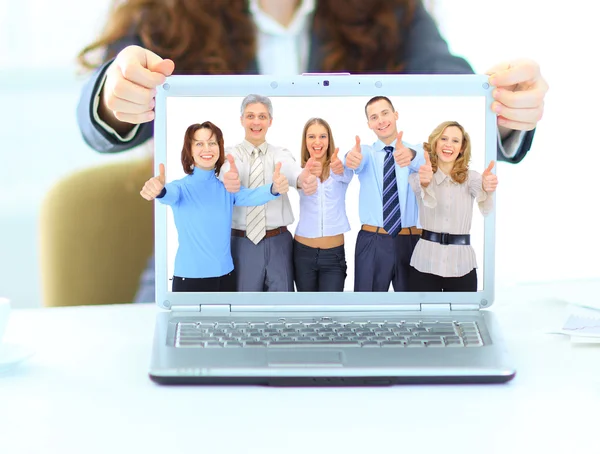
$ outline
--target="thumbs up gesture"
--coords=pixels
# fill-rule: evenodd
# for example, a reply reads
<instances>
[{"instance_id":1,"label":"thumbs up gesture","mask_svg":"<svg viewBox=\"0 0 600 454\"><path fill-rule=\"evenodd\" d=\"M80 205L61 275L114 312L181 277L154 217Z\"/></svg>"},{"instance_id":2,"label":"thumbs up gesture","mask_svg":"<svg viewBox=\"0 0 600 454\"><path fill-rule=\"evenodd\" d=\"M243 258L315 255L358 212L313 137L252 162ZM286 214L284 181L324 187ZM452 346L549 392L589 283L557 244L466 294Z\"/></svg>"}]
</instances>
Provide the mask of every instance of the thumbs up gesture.
<instances>
[{"instance_id":1,"label":"thumbs up gesture","mask_svg":"<svg viewBox=\"0 0 600 454\"><path fill-rule=\"evenodd\" d=\"M498 183L498 179L496 175L491 172L495 164L495 160L492 160L489 165L483 173L482 176L482 186L484 191L488 193L492 193L496 190Z\"/></svg>"},{"instance_id":2,"label":"thumbs up gesture","mask_svg":"<svg viewBox=\"0 0 600 454\"><path fill-rule=\"evenodd\" d=\"M396 164L401 167L405 167L409 165L413 158L413 152L402 143L403 131L400 131L397 136L396 146L393 154Z\"/></svg>"},{"instance_id":3,"label":"thumbs up gesture","mask_svg":"<svg viewBox=\"0 0 600 454\"><path fill-rule=\"evenodd\" d=\"M355 145L350 152L346 155L346 166L351 169L355 170L359 167L362 160L362 156L360 144L360 140L359 136L354 137L356 141Z\"/></svg>"},{"instance_id":4,"label":"thumbs up gesture","mask_svg":"<svg viewBox=\"0 0 600 454\"><path fill-rule=\"evenodd\" d=\"M150 201L155 199L159 195L163 189L165 185L165 169L164 164L160 163L159 166L159 175L148 180L140 192L140 195L145 199Z\"/></svg>"},{"instance_id":5,"label":"thumbs up gesture","mask_svg":"<svg viewBox=\"0 0 600 454\"><path fill-rule=\"evenodd\" d=\"M433 172L429 153L426 150L424 154L425 158L425 163L419 167L419 175L420 185L424 188L428 187L433 177Z\"/></svg>"},{"instance_id":6,"label":"thumbs up gesture","mask_svg":"<svg viewBox=\"0 0 600 454\"><path fill-rule=\"evenodd\" d=\"M343 174L344 170L344 166L338 156L339 150L339 148L335 148L335 150L331 158L330 164L330 168L332 172L338 175L339 175Z\"/></svg>"},{"instance_id":7,"label":"thumbs up gesture","mask_svg":"<svg viewBox=\"0 0 600 454\"><path fill-rule=\"evenodd\" d=\"M230 153L226 156L231 168L223 175L223 183L227 191L231 193L235 193L239 191L241 186L238 170L235 161L234 157Z\"/></svg>"},{"instance_id":8,"label":"thumbs up gesture","mask_svg":"<svg viewBox=\"0 0 600 454\"><path fill-rule=\"evenodd\" d=\"M315 160L311 157L307 162L302 172L298 178L299 186L307 196L316 193L318 185L317 178L313 173L312 168L315 164Z\"/></svg>"},{"instance_id":9,"label":"thumbs up gesture","mask_svg":"<svg viewBox=\"0 0 600 454\"><path fill-rule=\"evenodd\" d=\"M280 172L281 170L282 163L278 162L275 167L275 170L273 176L273 183L271 191L274 194L283 194L287 193L289 189L289 185L287 177Z\"/></svg>"}]
</instances>

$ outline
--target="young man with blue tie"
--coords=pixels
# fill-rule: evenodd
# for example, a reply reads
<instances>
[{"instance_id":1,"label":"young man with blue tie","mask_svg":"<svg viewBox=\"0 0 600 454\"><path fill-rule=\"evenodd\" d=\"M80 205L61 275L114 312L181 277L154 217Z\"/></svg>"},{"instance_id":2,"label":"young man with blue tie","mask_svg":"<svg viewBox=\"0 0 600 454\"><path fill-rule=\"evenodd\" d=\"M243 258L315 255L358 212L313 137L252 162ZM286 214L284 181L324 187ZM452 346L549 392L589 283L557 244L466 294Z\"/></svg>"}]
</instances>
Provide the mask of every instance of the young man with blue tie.
<instances>
[{"instance_id":1,"label":"young man with blue tie","mask_svg":"<svg viewBox=\"0 0 600 454\"><path fill-rule=\"evenodd\" d=\"M365 109L369 127L376 135L378 139L373 145L361 145L357 135L355 147L346 155L345 165L357 174L360 182L359 205L359 215L362 226L357 238L355 253L355 291L388 291L391 282L395 291L407 291L411 255L422 231L416 228L418 219L418 208L415 196L409 185L408 178L410 173L417 172L424 161L422 146L407 146L402 140L403 132L398 132L396 123L399 117L388 97L376 96L367 102Z\"/></svg>"}]
</instances>

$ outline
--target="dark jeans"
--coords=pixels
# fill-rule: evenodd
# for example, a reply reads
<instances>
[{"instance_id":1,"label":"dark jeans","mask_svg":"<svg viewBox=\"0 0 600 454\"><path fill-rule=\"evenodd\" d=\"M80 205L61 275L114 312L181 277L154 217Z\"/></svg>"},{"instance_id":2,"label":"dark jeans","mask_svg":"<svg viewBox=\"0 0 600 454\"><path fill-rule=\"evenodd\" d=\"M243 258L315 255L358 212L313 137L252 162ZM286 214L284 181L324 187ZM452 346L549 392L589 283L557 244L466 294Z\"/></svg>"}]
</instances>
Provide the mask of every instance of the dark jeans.
<instances>
[{"instance_id":1,"label":"dark jeans","mask_svg":"<svg viewBox=\"0 0 600 454\"><path fill-rule=\"evenodd\" d=\"M235 269L233 271L223 276L210 278L184 278L176 276L173 277L172 292L235 292L237 287L236 282Z\"/></svg>"},{"instance_id":2,"label":"dark jeans","mask_svg":"<svg viewBox=\"0 0 600 454\"><path fill-rule=\"evenodd\" d=\"M444 277L428 273L422 273L411 266L410 270L409 291L428 292L435 292L439 291L450 292L473 292L477 291L477 276L476 269L471 270L468 274L458 277Z\"/></svg>"},{"instance_id":3,"label":"dark jeans","mask_svg":"<svg viewBox=\"0 0 600 454\"><path fill-rule=\"evenodd\" d=\"M347 267L346 263L344 245L328 249L314 248L304 245L294 240L293 245L294 267L294 275L297 291L302 292L343 292Z\"/></svg>"}]
</instances>

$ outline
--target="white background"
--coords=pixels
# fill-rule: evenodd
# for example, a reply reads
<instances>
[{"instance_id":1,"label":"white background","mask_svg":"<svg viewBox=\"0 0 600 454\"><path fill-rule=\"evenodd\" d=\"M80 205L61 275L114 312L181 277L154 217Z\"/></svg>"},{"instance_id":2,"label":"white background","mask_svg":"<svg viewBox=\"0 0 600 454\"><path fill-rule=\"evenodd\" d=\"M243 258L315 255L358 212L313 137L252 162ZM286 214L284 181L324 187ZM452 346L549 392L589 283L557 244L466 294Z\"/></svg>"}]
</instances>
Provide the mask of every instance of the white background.
<instances>
[{"instance_id":1,"label":"white background","mask_svg":"<svg viewBox=\"0 0 600 454\"><path fill-rule=\"evenodd\" d=\"M361 138L361 144L372 144L377 140L375 134L368 128L364 108L370 97L355 96L351 98L327 97L272 97L273 111L273 122L267 133L267 142L284 147L291 151L300 166L303 124L311 117L321 117L329 123L335 144L340 150L340 158L354 146L356 134ZM471 169L484 172L485 97L405 97L389 96L399 114L398 125L399 131L403 131L403 141L415 146L420 146L439 123L449 120L455 120L462 124L470 135L472 147ZM244 130L240 122L242 97L212 98L169 98L167 106L167 155L166 172L167 182L185 177L181 162L181 152L185 132L190 124L211 121L222 130L226 147L236 145L244 139ZM348 266L345 291L352 291L354 287L354 252L356 239L360 226L358 204L360 184L356 175L349 185L346 196L346 205L351 231L345 234L346 259ZM475 207L472 232L474 248L477 256L479 284L481 290L483 278L483 217ZM177 249L177 233L172 217L172 211L168 209L168 260L167 275L169 279L173 274L174 260ZM295 220L290 227L293 234L299 218L299 196L296 190L290 189L289 196Z\"/></svg>"},{"instance_id":2,"label":"white background","mask_svg":"<svg viewBox=\"0 0 600 454\"><path fill-rule=\"evenodd\" d=\"M595 238L598 201L594 166L597 161L597 107L600 102L594 76L599 73L596 45L600 40L594 2L575 0L566 3L537 0L437 0L432 2L434 14L453 52L466 57L477 72L484 72L493 65L504 60L527 57L538 61L550 85L544 117L537 130L532 150L520 165L501 164L499 170L501 180L497 196L497 231L496 280L501 285L525 281L550 281L573 278L600 277L599 255L600 244ZM101 155L89 149L81 140L75 119L75 109L83 78L76 76L75 54L99 32L109 5L108 0L0 0L0 170L0 294L8 296L16 307L35 307L41 304L37 243L39 211L45 192L61 178L78 169L118 159L129 159L142 150L110 156Z\"/></svg>"}]
</instances>

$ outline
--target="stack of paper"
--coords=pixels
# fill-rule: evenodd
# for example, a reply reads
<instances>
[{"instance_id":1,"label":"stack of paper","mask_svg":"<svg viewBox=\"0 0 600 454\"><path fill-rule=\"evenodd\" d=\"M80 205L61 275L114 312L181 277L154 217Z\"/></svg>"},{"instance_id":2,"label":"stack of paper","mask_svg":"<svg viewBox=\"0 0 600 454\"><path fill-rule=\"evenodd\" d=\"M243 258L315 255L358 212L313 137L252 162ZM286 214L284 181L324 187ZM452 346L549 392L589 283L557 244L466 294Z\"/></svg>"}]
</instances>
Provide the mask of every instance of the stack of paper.
<instances>
[{"instance_id":1,"label":"stack of paper","mask_svg":"<svg viewBox=\"0 0 600 454\"><path fill-rule=\"evenodd\" d=\"M562 333L570 336L573 343L596 343L600 344L600 311L598 310L583 308L575 308L567 319L561 330Z\"/></svg>"}]
</instances>

